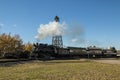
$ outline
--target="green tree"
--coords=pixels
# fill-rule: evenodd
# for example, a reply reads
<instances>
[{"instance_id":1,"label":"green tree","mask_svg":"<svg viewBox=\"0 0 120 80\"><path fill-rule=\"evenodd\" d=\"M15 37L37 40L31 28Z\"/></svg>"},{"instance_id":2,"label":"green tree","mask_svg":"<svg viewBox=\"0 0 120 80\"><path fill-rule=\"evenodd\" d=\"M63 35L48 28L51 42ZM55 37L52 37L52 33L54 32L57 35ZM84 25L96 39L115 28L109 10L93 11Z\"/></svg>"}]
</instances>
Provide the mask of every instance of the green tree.
<instances>
[{"instance_id":1,"label":"green tree","mask_svg":"<svg viewBox=\"0 0 120 80\"><path fill-rule=\"evenodd\" d=\"M115 47L110 47L110 51L111 50L116 53L117 51Z\"/></svg>"}]
</instances>

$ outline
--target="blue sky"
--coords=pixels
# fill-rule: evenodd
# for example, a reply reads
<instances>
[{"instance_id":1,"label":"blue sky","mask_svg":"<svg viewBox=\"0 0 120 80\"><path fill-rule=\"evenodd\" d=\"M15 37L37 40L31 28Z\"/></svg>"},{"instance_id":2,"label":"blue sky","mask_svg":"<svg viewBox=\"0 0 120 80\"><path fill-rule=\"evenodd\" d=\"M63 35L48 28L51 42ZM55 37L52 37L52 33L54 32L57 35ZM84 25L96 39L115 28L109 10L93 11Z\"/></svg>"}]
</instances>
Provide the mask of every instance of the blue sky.
<instances>
[{"instance_id":1,"label":"blue sky","mask_svg":"<svg viewBox=\"0 0 120 80\"><path fill-rule=\"evenodd\" d=\"M77 43L80 44L76 46L81 46L81 47L86 46L94 45L106 48L110 46L114 46L118 49L120 49L120 36L119 38L120 30L120 0L0 0L0 33L4 33L3 32L7 33L11 33L12 35L17 34L19 34L21 38L22 38L24 42L28 42L28 41L32 42L36 42L35 38L34 38L37 34L37 29L38 29L40 24L46 24L53 20L55 18L53 17L57 15L60 17L60 21L63 22L65 22L68 26L69 27L75 27L70 25L75 24L77 24L81 26L82 24L84 31L84 37L87 42L88 43L82 44L84 43ZM75 44L71 44L68 42L66 38L68 36L63 36L64 40L64 45L68 46L71 45L75 46L77 45ZM50 44L51 39L49 38L46 39L42 41L46 43L48 42Z\"/></svg>"}]
</instances>

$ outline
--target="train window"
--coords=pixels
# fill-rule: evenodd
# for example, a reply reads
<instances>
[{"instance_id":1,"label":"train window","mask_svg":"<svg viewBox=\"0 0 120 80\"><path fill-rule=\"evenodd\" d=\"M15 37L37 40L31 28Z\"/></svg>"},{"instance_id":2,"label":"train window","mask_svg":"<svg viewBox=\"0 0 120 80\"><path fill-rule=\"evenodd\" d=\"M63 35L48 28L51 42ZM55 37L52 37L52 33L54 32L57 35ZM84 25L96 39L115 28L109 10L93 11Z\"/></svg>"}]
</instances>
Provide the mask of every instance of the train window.
<instances>
[{"instance_id":1,"label":"train window","mask_svg":"<svg viewBox=\"0 0 120 80\"><path fill-rule=\"evenodd\" d=\"M75 52L72 50L70 50L70 52Z\"/></svg>"}]
</instances>

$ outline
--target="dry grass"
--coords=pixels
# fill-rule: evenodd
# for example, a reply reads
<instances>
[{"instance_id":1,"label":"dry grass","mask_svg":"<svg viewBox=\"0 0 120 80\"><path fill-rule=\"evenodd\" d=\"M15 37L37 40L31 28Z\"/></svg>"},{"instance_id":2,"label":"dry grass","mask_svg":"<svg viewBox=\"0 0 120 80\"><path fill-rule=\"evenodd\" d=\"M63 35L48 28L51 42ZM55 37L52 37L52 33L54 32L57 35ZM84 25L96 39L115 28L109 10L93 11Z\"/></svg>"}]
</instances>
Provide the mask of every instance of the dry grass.
<instances>
[{"instance_id":1,"label":"dry grass","mask_svg":"<svg viewBox=\"0 0 120 80\"><path fill-rule=\"evenodd\" d=\"M41 61L29 63L16 65L8 67L0 67L0 80L120 80L120 65L106 64L99 63L86 61L72 60L68 61L68 60L63 61L62 60L58 61L51 61L41 62Z\"/></svg>"}]
</instances>

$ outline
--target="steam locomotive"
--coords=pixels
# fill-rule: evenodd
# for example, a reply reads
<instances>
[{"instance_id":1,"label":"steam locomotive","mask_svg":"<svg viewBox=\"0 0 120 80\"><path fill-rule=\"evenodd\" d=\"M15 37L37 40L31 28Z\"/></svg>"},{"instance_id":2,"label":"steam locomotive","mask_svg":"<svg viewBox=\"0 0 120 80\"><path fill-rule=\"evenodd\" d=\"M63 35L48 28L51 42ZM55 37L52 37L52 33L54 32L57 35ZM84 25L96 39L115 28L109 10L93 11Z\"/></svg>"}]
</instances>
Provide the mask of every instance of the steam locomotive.
<instances>
[{"instance_id":1,"label":"steam locomotive","mask_svg":"<svg viewBox=\"0 0 120 80\"><path fill-rule=\"evenodd\" d=\"M32 57L39 58L49 59L58 58L91 58L95 57L95 58L110 57L115 57L117 56L117 52L115 48L109 49L104 49L93 46L92 46L85 48L77 47L73 47L61 48L56 46L45 44L39 43L38 43L34 44L34 45Z\"/></svg>"}]
</instances>

